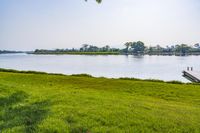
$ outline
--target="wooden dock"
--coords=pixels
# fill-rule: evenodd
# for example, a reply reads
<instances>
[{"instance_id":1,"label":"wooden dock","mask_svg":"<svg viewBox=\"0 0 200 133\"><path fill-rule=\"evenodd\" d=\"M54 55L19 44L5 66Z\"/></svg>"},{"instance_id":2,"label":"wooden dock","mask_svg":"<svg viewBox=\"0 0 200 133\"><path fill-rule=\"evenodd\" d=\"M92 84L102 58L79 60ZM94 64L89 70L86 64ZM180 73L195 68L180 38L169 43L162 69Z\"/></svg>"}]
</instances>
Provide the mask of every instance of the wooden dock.
<instances>
[{"instance_id":1,"label":"wooden dock","mask_svg":"<svg viewBox=\"0 0 200 133\"><path fill-rule=\"evenodd\" d=\"M192 82L199 83L200 83L200 71L190 71L186 70L188 71L183 71L183 77L184 77L190 81Z\"/></svg>"}]
</instances>

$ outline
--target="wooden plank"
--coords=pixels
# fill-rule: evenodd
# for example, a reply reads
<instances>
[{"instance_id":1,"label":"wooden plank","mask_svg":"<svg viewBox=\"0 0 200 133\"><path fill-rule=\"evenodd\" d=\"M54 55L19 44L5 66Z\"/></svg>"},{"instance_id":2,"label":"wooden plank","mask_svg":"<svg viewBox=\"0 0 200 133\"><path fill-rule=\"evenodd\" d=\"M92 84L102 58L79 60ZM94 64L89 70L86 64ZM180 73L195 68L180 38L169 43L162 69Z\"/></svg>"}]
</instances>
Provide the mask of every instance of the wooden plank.
<instances>
[{"instance_id":1,"label":"wooden plank","mask_svg":"<svg viewBox=\"0 0 200 133\"><path fill-rule=\"evenodd\" d=\"M192 82L200 82L200 72L196 71L183 71L183 77L184 77L191 81Z\"/></svg>"}]
</instances>

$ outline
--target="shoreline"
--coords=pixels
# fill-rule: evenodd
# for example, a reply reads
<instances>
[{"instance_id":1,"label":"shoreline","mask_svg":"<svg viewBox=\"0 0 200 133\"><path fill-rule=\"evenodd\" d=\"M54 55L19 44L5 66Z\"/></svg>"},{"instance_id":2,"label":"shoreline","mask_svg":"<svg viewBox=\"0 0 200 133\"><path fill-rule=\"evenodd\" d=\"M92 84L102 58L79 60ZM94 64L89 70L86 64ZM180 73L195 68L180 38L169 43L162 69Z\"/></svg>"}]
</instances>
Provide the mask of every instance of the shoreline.
<instances>
[{"instance_id":1,"label":"shoreline","mask_svg":"<svg viewBox=\"0 0 200 133\"><path fill-rule=\"evenodd\" d=\"M148 54L149 53L141 54L134 54L128 53L130 54L115 52L75 52L59 53L42 53L26 52L22 52L18 53L0 53L0 55L11 54L28 54L32 55L30 54L35 55L124 55L129 56L127 55L140 56L184 56L182 57L187 56L200 56L200 53L189 53L185 54L179 53L156 53L158 54L154 53Z\"/></svg>"},{"instance_id":2,"label":"shoreline","mask_svg":"<svg viewBox=\"0 0 200 133\"><path fill-rule=\"evenodd\" d=\"M105 77L95 77L89 74L81 73L83 74L73 74L69 75L60 73L51 73L39 71L33 71L29 70L29 71L20 70L10 69L0 68L0 72L5 72L16 73L31 74L38 74L47 75L68 76L83 77L88 77L98 79L102 78L110 80L114 79L115 80L122 80L137 81L153 82L165 83L178 84L189 84L200 85L199 83L188 83L190 82L186 83L181 81L175 80L167 81L156 79L142 79L131 77L130 78L128 77L111 78Z\"/></svg>"},{"instance_id":3,"label":"shoreline","mask_svg":"<svg viewBox=\"0 0 200 133\"><path fill-rule=\"evenodd\" d=\"M112 52L114 53L110 52L71 52L67 53L28 53L26 54L41 55L128 55L143 56L147 55L152 56L200 56L200 53L189 53L185 54L179 53L159 53L155 54L157 53L145 54L128 54L124 53Z\"/></svg>"}]
</instances>

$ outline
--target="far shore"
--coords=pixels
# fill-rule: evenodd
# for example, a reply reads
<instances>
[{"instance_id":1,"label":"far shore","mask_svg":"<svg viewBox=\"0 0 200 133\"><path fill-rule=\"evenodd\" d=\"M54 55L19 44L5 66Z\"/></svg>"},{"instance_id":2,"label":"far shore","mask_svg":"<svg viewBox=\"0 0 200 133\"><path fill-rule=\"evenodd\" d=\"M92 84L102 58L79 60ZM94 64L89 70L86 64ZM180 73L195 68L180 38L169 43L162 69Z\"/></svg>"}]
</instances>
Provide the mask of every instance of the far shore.
<instances>
[{"instance_id":1,"label":"far shore","mask_svg":"<svg viewBox=\"0 0 200 133\"><path fill-rule=\"evenodd\" d=\"M200 55L200 52L183 53L169 53L165 52L161 53L139 53L141 54L134 53L130 53L126 54L128 53L112 52L37 52L39 53L35 52L28 52L27 54L43 55L139 55L143 56L141 55L157 56L183 56L196 55L196 56Z\"/></svg>"},{"instance_id":2,"label":"far shore","mask_svg":"<svg viewBox=\"0 0 200 133\"><path fill-rule=\"evenodd\" d=\"M200 52L190 52L186 53L176 52L161 52L145 53L132 53L116 52L56 52L54 51L50 52L52 51L44 52L31 52L23 51L17 52L19 51L14 52L12 51L8 51L10 52L6 52L0 53L0 55L3 54L18 54L22 53L38 55L129 55L142 56L146 55L153 56L190 56L194 55L195 56L199 56L200 54Z\"/></svg>"}]
</instances>

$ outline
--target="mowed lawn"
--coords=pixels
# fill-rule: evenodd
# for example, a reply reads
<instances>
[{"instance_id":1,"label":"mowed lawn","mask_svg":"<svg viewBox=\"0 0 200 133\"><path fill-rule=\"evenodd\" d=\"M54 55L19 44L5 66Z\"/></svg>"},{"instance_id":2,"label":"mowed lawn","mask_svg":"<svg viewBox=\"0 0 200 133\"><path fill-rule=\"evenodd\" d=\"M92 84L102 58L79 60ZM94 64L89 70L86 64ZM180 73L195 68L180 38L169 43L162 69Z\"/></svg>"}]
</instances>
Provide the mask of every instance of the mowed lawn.
<instances>
[{"instance_id":1,"label":"mowed lawn","mask_svg":"<svg viewBox=\"0 0 200 133\"><path fill-rule=\"evenodd\" d=\"M159 82L132 80L117 79L95 78L87 76L75 76L53 75L44 74L24 73L0 72L0 132L3 133L11 132L16 133L20 132L64 133L72 132L73 133L88 133L105 132L118 133L131 132L129 133L138 132L149 132L172 133L176 132L185 133L200 132L200 85L184 84L176 84Z\"/></svg>"}]
</instances>

